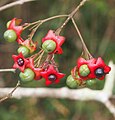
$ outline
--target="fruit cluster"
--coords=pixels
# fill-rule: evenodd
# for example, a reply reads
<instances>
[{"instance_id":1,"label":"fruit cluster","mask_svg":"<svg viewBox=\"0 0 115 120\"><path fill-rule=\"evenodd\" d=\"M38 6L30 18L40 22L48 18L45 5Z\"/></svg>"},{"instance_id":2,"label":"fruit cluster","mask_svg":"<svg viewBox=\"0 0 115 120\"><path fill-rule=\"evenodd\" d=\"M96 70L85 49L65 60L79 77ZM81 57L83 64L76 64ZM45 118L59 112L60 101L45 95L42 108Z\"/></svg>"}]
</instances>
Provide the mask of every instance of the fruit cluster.
<instances>
[{"instance_id":1,"label":"fruit cluster","mask_svg":"<svg viewBox=\"0 0 115 120\"><path fill-rule=\"evenodd\" d=\"M61 47L65 40L66 39L62 36L55 34L57 33L52 30L49 30L47 34L43 39L42 37L42 46L40 50L37 49L37 42L33 42L32 37L28 37L28 39L24 40L21 36L23 30L24 30L23 26L25 25L20 25L21 21L20 19L15 18L13 19L7 23L7 29L4 34L4 37L6 41L10 42L17 41L17 42L19 45L19 47L17 51L18 53L18 55L12 55L14 62L13 68L15 69L19 69L20 71L19 77L22 82L26 82L34 80L41 80L43 77L46 81L46 85L49 85L53 83L59 83L60 79L64 77L66 75L64 74L59 72L59 71L54 59L54 54L62 54L63 52L62 48ZM67 79L67 81L66 82L69 87L74 88L78 85L82 85L85 81L88 81L96 78L101 80L104 79L105 75L109 73L110 69L110 67L105 64L101 57L97 58L98 59L94 58L87 60L81 57L77 60L77 65L72 69L71 74Z\"/></svg>"},{"instance_id":2,"label":"fruit cluster","mask_svg":"<svg viewBox=\"0 0 115 120\"><path fill-rule=\"evenodd\" d=\"M105 75L109 73L111 69L110 67L105 64L101 57L89 59L90 60L85 60L84 58L80 57L77 61L77 65L72 69L71 74L68 78L67 81L68 87L71 80L71 84L70 87L74 87L73 88L77 86L78 85L86 83L89 84L94 83L95 79L103 80L105 77Z\"/></svg>"},{"instance_id":3,"label":"fruit cluster","mask_svg":"<svg viewBox=\"0 0 115 120\"><path fill-rule=\"evenodd\" d=\"M62 54L63 52L61 46L64 43L65 39L63 36L56 35L53 30L49 30L49 31L46 36L42 39L42 48L39 52L37 49L37 43L35 43L30 39L29 38L25 40L22 39L21 34L23 30L23 28L20 24L20 27L19 25L21 21L20 19L13 18L15 19L13 19L7 23L7 31L5 31L4 36L5 40L9 42L17 41L20 47L17 49L18 55L12 55L14 62L13 68L16 69L18 68L21 71L19 75L22 82L32 81L33 79L36 80L41 80L42 76L46 81L46 85L49 85L53 83L58 83L60 80L62 78L66 75L64 74L59 72L53 57L54 54ZM41 60L43 57L44 53L48 54L46 58L42 63ZM35 53L36 52L38 53Z\"/></svg>"}]
</instances>

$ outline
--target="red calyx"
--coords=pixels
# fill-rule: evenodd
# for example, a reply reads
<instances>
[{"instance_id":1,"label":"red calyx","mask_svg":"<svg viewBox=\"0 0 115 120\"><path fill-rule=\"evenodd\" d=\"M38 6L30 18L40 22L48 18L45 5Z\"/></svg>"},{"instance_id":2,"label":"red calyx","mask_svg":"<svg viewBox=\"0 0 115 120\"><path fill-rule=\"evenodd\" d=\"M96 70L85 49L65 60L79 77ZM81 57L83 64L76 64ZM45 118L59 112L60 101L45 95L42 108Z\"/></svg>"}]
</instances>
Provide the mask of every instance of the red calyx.
<instances>
[{"instance_id":1,"label":"red calyx","mask_svg":"<svg viewBox=\"0 0 115 120\"><path fill-rule=\"evenodd\" d=\"M53 83L57 83L56 84L60 82L60 79L64 77L65 75L65 74L57 72L54 67L53 65L49 65L49 66L45 71L41 72L42 77L45 78L46 82L46 84L47 86Z\"/></svg>"},{"instance_id":2,"label":"red calyx","mask_svg":"<svg viewBox=\"0 0 115 120\"><path fill-rule=\"evenodd\" d=\"M29 58L29 60L28 58L29 62L26 66L27 68L31 68L34 72L35 74L35 78L33 79L37 80L40 80L42 78L41 73L43 70L42 68L35 68L34 66L34 62L33 58Z\"/></svg>"},{"instance_id":3,"label":"red calyx","mask_svg":"<svg viewBox=\"0 0 115 120\"><path fill-rule=\"evenodd\" d=\"M21 35L23 28L24 27L18 25L21 23L21 20L16 18L13 18L10 23L8 29L9 31L10 29L15 31L16 32L17 38L16 40L19 44L24 41L21 37Z\"/></svg>"},{"instance_id":4,"label":"red calyx","mask_svg":"<svg viewBox=\"0 0 115 120\"><path fill-rule=\"evenodd\" d=\"M89 60L85 60L84 58L80 58L77 60L78 74L80 77L80 78L82 78L84 80L92 79L97 78L101 80L102 80L106 77L104 76L109 73L111 69L110 67L105 64L101 57L96 58L98 59L94 58L93 58ZM79 69L81 65L83 65L86 64L90 70L90 71L89 75L85 77L81 76L80 76Z\"/></svg>"},{"instance_id":5,"label":"red calyx","mask_svg":"<svg viewBox=\"0 0 115 120\"><path fill-rule=\"evenodd\" d=\"M34 52L37 48L37 42L35 42L35 43L31 40L28 39L20 43L22 45L27 47L30 51L30 53Z\"/></svg>"},{"instance_id":6,"label":"red calyx","mask_svg":"<svg viewBox=\"0 0 115 120\"><path fill-rule=\"evenodd\" d=\"M57 35L59 36L57 36L54 32L53 30L49 30L47 34L42 40L42 42L43 42L47 40L53 40L56 44L56 49L51 53L49 54L62 54L63 52L62 48L61 47L65 40L66 39L62 36Z\"/></svg>"},{"instance_id":7,"label":"red calyx","mask_svg":"<svg viewBox=\"0 0 115 120\"><path fill-rule=\"evenodd\" d=\"M17 68L20 69L23 73L25 69L27 64L30 62L25 58L24 57L22 53L18 54L20 55L12 55L12 57L15 63L14 62L13 68L15 69Z\"/></svg>"}]
</instances>

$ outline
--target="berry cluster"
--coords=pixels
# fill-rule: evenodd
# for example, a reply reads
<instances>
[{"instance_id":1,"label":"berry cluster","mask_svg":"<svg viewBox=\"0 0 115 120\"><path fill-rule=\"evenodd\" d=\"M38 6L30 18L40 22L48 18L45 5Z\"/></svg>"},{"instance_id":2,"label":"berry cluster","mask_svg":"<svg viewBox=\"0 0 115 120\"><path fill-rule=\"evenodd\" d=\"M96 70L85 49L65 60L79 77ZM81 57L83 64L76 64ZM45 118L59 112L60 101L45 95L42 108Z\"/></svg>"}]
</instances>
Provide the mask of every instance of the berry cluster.
<instances>
[{"instance_id":1,"label":"berry cluster","mask_svg":"<svg viewBox=\"0 0 115 120\"><path fill-rule=\"evenodd\" d=\"M99 57L96 59L97 58L92 58L88 60L85 59L81 57L77 60L77 65L72 69L71 74L68 78L67 81L67 85L71 80L73 84L72 83L70 87L74 87L73 88L77 86L78 85L84 84L85 83L89 84L94 83L94 81L96 78L100 80L102 80L106 77L104 76L109 73L111 69L110 67L105 64L101 57Z\"/></svg>"},{"instance_id":2,"label":"berry cluster","mask_svg":"<svg viewBox=\"0 0 115 120\"><path fill-rule=\"evenodd\" d=\"M16 69L18 68L21 71L19 75L22 82L25 82L35 80L41 80L42 76L46 81L46 85L49 85L53 83L58 83L60 80L62 78L66 75L64 74L59 72L53 57L54 54L62 54L63 52L61 47L65 40L66 39L62 36L56 35L53 30L49 30L49 31L46 36L42 39L42 50L41 48L39 52L37 49L37 43L35 43L30 39L29 38L25 40L22 39L21 34L23 30L23 27L19 25L21 21L22 20L14 18L15 19L13 19L7 23L7 30L4 34L4 37L6 41L10 42L17 41L20 47L17 49L18 55L12 55L14 62L13 68ZM42 61L42 59L45 52L47 55L46 59ZM37 52L36 54L34 53Z\"/></svg>"},{"instance_id":3,"label":"berry cluster","mask_svg":"<svg viewBox=\"0 0 115 120\"><path fill-rule=\"evenodd\" d=\"M18 53L18 55L12 55L14 62L13 68L15 69L19 69L20 70L20 74L19 75L22 82L26 82L34 80L41 80L43 77L46 81L46 85L49 85L53 83L59 83L60 79L64 77L66 75L64 74L59 72L58 68L55 62L54 57L55 54L61 54L64 52L63 51L61 47L65 40L66 39L62 36L55 34L57 33L52 30L49 30L47 34L43 39L42 37L42 46L40 50L38 50L37 46L38 46L37 42L33 42L32 37L28 37L28 39L24 40L21 36L22 32L24 29L24 25L20 25L21 21L20 19L15 18L13 19L7 23L7 29L4 34L4 38L9 42L17 41L17 42L19 45L19 47L17 51ZM92 79L92 80L96 78L102 80L104 79L105 75L109 73L110 69L111 70L109 66L107 66L101 58L102 57L96 58L92 58L87 60L81 57L77 60L77 65L72 69L71 74L67 79L66 83L67 83L68 86L72 88L76 88L77 85L81 85L85 83L87 80L87 82Z\"/></svg>"}]
</instances>

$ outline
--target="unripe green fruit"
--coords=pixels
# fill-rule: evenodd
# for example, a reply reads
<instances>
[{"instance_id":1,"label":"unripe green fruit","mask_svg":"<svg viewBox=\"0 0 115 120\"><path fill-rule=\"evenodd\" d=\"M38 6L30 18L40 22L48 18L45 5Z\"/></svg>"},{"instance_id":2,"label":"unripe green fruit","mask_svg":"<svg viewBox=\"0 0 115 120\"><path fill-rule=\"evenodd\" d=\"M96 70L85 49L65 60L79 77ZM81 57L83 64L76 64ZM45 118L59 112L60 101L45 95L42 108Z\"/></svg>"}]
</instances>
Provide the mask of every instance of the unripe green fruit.
<instances>
[{"instance_id":1,"label":"unripe green fruit","mask_svg":"<svg viewBox=\"0 0 115 120\"><path fill-rule=\"evenodd\" d=\"M35 76L35 73L29 68L28 68L23 71L25 72L20 72L19 77L20 77L22 82L28 82L33 80Z\"/></svg>"},{"instance_id":2,"label":"unripe green fruit","mask_svg":"<svg viewBox=\"0 0 115 120\"><path fill-rule=\"evenodd\" d=\"M92 80L88 80L86 81L86 85L89 87L95 84L96 84L96 80L94 79Z\"/></svg>"},{"instance_id":3,"label":"unripe green fruit","mask_svg":"<svg viewBox=\"0 0 115 120\"><path fill-rule=\"evenodd\" d=\"M69 88L73 88L73 89L77 88L78 85L76 80L73 80L75 79L71 76L73 75L69 75L67 78L66 83Z\"/></svg>"},{"instance_id":4,"label":"unripe green fruit","mask_svg":"<svg viewBox=\"0 0 115 120\"><path fill-rule=\"evenodd\" d=\"M50 53L54 51L56 47L56 43L52 40L45 40L47 41L43 42L42 47L43 49L46 53Z\"/></svg>"},{"instance_id":5,"label":"unripe green fruit","mask_svg":"<svg viewBox=\"0 0 115 120\"><path fill-rule=\"evenodd\" d=\"M8 21L6 25L7 27L8 28L11 22L12 21Z\"/></svg>"},{"instance_id":6,"label":"unripe green fruit","mask_svg":"<svg viewBox=\"0 0 115 120\"><path fill-rule=\"evenodd\" d=\"M19 47L17 51L19 52L17 53L21 53L22 51L23 56L26 57L29 55L30 51L27 47L23 46L22 46L20 47Z\"/></svg>"},{"instance_id":7,"label":"unripe green fruit","mask_svg":"<svg viewBox=\"0 0 115 120\"><path fill-rule=\"evenodd\" d=\"M5 31L4 35L4 39L9 42L14 42L17 38L16 32L13 30L8 30L6 31Z\"/></svg>"},{"instance_id":8,"label":"unripe green fruit","mask_svg":"<svg viewBox=\"0 0 115 120\"><path fill-rule=\"evenodd\" d=\"M81 65L79 69L80 76L86 77L90 72L90 70L86 64L82 65Z\"/></svg>"}]
</instances>

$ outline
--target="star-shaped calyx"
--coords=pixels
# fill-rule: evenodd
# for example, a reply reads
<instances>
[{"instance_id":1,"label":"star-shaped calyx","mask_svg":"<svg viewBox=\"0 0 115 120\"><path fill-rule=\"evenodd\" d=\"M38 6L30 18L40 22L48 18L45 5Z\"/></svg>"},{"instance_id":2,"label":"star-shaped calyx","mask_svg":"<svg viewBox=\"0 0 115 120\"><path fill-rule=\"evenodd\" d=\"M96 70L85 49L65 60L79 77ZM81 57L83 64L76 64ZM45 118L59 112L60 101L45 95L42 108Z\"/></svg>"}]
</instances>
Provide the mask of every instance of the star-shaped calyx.
<instances>
[{"instance_id":1,"label":"star-shaped calyx","mask_svg":"<svg viewBox=\"0 0 115 120\"><path fill-rule=\"evenodd\" d=\"M35 43L31 40L28 39L20 43L22 45L28 48L31 54L33 52L37 49L37 42L35 42Z\"/></svg>"},{"instance_id":2,"label":"star-shaped calyx","mask_svg":"<svg viewBox=\"0 0 115 120\"><path fill-rule=\"evenodd\" d=\"M28 59L24 58L23 54L21 53L18 55L12 55L12 57L15 63L14 62L13 68L16 69L16 68L20 69L21 72L24 72L25 69L27 64L29 63Z\"/></svg>"},{"instance_id":3,"label":"star-shaped calyx","mask_svg":"<svg viewBox=\"0 0 115 120\"><path fill-rule=\"evenodd\" d=\"M28 68L32 69L35 74L34 80L35 79L36 80L40 80L42 78L41 73L43 70L42 68L35 68L34 65L34 59L32 58L27 59L29 60L29 64L28 62L27 67Z\"/></svg>"},{"instance_id":4,"label":"star-shaped calyx","mask_svg":"<svg viewBox=\"0 0 115 120\"><path fill-rule=\"evenodd\" d=\"M43 43L47 40L51 40L55 42L56 43L56 47L53 52L49 53L52 54L62 54L63 52L62 48L61 47L65 40L66 39L62 36L56 35L53 30L49 30L46 36L42 39L42 43Z\"/></svg>"},{"instance_id":5,"label":"star-shaped calyx","mask_svg":"<svg viewBox=\"0 0 115 120\"><path fill-rule=\"evenodd\" d=\"M90 59L91 60L86 60L83 58L79 58L77 61L78 75L79 73L80 78L84 79L85 80L98 78L98 79L102 80L106 77L104 76L109 73L111 69L110 67L105 64L101 57L96 58L98 59L94 58ZM88 71L88 72L87 76L82 76L80 72L80 70L81 66L85 66Z\"/></svg>"},{"instance_id":6,"label":"star-shaped calyx","mask_svg":"<svg viewBox=\"0 0 115 120\"><path fill-rule=\"evenodd\" d=\"M24 41L21 37L21 35L23 28L24 27L18 25L20 24L22 20L21 19L13 18L10 22L7 29L10 30L12 30L16 33L17 37L16 41L20 44L20 43Z\"/></svg>"},{"instance_id":7,"label":"star-shaped calyx","mask_svg":"<svg viewBox=\"0 0 115 120\"><path fill-rule=\"evenodd\" d=\"M50 66L46 69L48 70L46 70L42 72L41 71L41 76L46 80L46 84L47 86L53 83L57 83L56 84L60 82L60 79L64 77L65 75L65 74L57 72L54 67L53 65L48 65Z\"/></svg>"}]
</instances>

